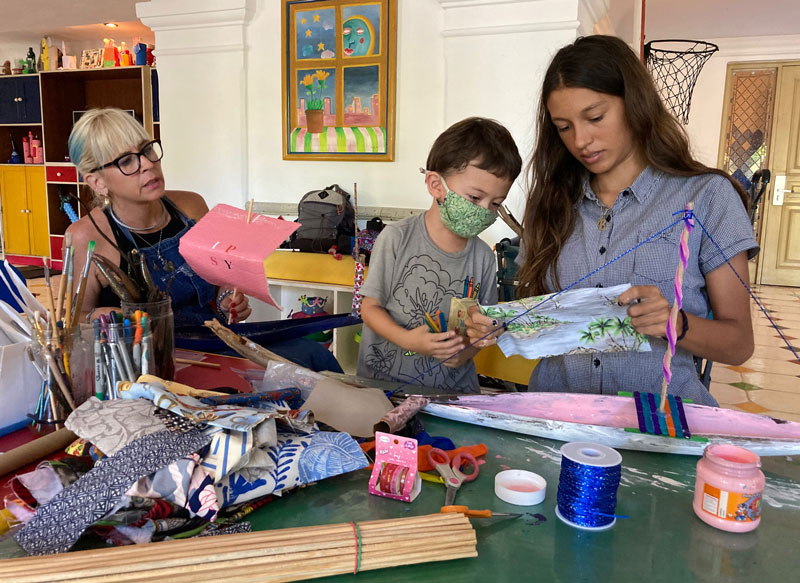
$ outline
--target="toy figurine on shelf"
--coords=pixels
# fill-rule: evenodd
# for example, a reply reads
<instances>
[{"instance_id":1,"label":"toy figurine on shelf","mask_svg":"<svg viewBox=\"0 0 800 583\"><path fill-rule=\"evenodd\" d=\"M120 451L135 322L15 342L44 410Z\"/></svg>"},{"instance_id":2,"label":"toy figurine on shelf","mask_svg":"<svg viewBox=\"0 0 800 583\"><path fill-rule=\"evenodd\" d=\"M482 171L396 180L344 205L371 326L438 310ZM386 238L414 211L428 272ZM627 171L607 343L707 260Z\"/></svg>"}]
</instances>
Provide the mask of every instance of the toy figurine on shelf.
<instances>
[{"instance_id":1,"label":"toy figurine on shelf","mask_svg":"<svg viewBox=\"0 0 800 583\"><path fill-rule=\"evenodd\" d=\"M155 56L153 51L154 47L147 45L146 52L146 64L149 66L155 66Z\"/></svg>"},{"instance_id":2,"label":"toy figurine on shelf","mask_svg":"<svg viewBox=\"0 0 800 583\"><path fill-rule=\"evenodd\" d=\"M131 54L129 50L125 41L122 41L119 50L119 54L120 66L125 67L132 65L132 59Z\"/></svg>"},{"instance_id":3,"label":"toy figurine on shelf","mask_svg":"<svg viewBox=\"0 0 800 583\"><path fill-rule=\"evenodd\" d=\"M33 158L31 154L31 150L30 143L32 136L27 136L22 138L23 158L23 162L26 164L33 164Z\"/></svg>"},{"instance_id":4,"label":"toy figurine on shelf","mask_svg":"<svg viewBox=\"0 0 800 583\"><path fill-rule=\"evenodd\" d=\"M37 64L37 70L41 72L42 71L50 71L50 55L48 41L47 37L42 37L40 44L40 51L39 58Z\"/></svg>"},{"instance_id":5,"label":"toy figurine on shelf","mask_svg":"<svg viewBox=\"0 0 800 583\"><path fill-rule=\"evenodd\" d=\"M6 75L11 75L12 73L10 60L6 60L3 64L3 74Z\"/></svg>"},{"instance_id":6,"label":"toy figurine on shelf","mask_svg":"<svg viewBox=\"0 0 800 583\"><path fill-rule=\"evenodd\" d=\"M36 73L36 56L34 51L32 47L29 47L27 55L25 62L25 66L23 72L25 74Z\"/></svg>"},{"instance_id":7,"label":"toy figurine on shelf","mask_svg":"<svg viewBox=\"0 0 800 583\"><path fill-rule=\"evenodd\" d=\"M9 164L18 164L23 162L16 150L16 146L12 135L10 133L9 135L11 142L12 151L10 159L8 161Z\"/></svg>"},{"instance_id":8,"label":"toy figurine on shelf","mask_svg":"<svg viewBox=\"0 0 800 583\"><path fill-rule=\"evenodd\" d=\"M133 40L133 49L135 60L134 64L138 66L147 64L147 46L145 43L141 42L139 38L135 37Z\"/></svg>"},{"instance_id":9,"label":"toy figurine on shelf","mask_svg":"<svg viewBox=\"0 0 800 583\"><path fill-rule=\"evenodd\" d=\"M103 67L113 67L118 66L118 50L116 47L113 39L106 38L104 41L104 46L102 58Z\"/></svg>"},{"instance_id":10,"label":"toy figurine on shelf","mask_svg":"<svg viewBox=\"0 0 800 583\"><path fill-rule=\"evenodd\" d=\"M63 64L63 51L59 48L56 45L52 44L52 40L48 37L50 70L54 70L53 71L61 69Z\"/></svg>"}]
</instances>

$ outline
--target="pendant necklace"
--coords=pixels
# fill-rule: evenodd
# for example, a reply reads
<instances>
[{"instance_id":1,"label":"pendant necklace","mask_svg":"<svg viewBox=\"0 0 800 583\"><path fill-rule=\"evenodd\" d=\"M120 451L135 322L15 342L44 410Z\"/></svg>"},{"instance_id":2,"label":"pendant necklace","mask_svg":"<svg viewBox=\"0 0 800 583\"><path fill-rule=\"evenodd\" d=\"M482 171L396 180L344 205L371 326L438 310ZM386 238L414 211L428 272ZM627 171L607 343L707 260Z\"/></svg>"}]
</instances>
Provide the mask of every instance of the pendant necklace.
<instances>
[{"instance_id":1,"label":"pendant necklace","mask_svg":"<svg viewBox=\"0 0 800 583\"><path fill-rule=\"evenodd\" d=\"M121 221L114 211L112 206L109 207L109 211L113 219L121 226L129 230L131 234L137 237L149 247L152 247L152 244L136 231L148 231L160 226L163 228L159 231L159 239L156 248L158 259L165 271L169 272L174 271L176 265L171 261L165 261L161 253L160 245L162 240L165 223L168 223L171 217L162 200L161 202L163 213L159 221L152 225L147 227L133 227ZM154 265L155 269L158 270L158 265Z\"/></svg>"},{"instance_id":2,"label":"pendant necklace","mask_svg":"<svg viewBox=\"0 0 800 583\"><path fill-rule=\"evenodd\" d=\"M171 261L165 261L161 253L160 245L162 241L164 228L162 228L159 233L159 238L158 242L155 247L159 261L161 265L166 272L174 271L175 267L174 263ZM138 237L149 247L154 247L147 240L138 233L132 232L132 234ZM154 265L155 269L158 270L158 265Z\"/></svg>"},{"instance_id":3,"label":"pendant necklace","mask_svg":"<svg viewBox=\"0 0 800 583\"><path fill-rule=\"evenodd\" d=\"M604 231L606 229L609 216L610 216L611 209L605 206L601 218L597 221L597 226L600 231Z\"/></svg>"}]
</instances>

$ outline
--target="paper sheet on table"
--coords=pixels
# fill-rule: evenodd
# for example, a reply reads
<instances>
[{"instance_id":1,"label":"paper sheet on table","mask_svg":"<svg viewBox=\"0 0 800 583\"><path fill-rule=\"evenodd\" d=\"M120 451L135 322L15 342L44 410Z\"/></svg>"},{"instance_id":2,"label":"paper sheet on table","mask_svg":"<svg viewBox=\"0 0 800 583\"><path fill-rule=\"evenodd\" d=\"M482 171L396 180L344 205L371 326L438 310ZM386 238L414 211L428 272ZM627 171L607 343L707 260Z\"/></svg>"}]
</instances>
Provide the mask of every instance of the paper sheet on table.
<instances>
[{"instance_id":1,"label":"paper sheet on table","mask_svg":"<svg viewBox=\"0 0 800 583\"><path fill-rule=\"evenodd\" d=\"M181 238L179 250L194 271L205 280L215 285L237 289L246 295L260 299L280 309L270 294L263 267L263 260L270 254L299 227L298 223L275 219L256 213L252 214L250 222L247 222L247 211L223 204L217 204Z\"/></svg>"},{"instance_id":2,"label":"paper sheet on table","mask_svg":"<svg viewBox=\"0 0 800 583\"><path fill-rule=\"evenodd\" d=\"M483 313L501 323L507 323L507 331L498 338L498 345L506 356L518 354L530 359L569 354L630 351L650 351L650 346L646 336L638 334L633 327L627 312L628 306L618 306L618 296L631 287L630 283L612 287L576 289L567 291L548 301L543 301L555 294L527 298L480 308ZM535 310L527 311L539 304Z\"/></svg>"},{"instance_id":3,"label":"paper sheet on table","mask_svg":"<svg viewBox=\"0 0 800 583\"><path fill-rule=\"evenodd\" d=\"M307 409L313 411L316 420L321 421L340 431L359 437L368 437L374 435L373 427L386 413L393 409L393 405L381 390L370 388L356 388L332 379L323 379L318 382L301 409Z\"/></svg>"}]
</instances>

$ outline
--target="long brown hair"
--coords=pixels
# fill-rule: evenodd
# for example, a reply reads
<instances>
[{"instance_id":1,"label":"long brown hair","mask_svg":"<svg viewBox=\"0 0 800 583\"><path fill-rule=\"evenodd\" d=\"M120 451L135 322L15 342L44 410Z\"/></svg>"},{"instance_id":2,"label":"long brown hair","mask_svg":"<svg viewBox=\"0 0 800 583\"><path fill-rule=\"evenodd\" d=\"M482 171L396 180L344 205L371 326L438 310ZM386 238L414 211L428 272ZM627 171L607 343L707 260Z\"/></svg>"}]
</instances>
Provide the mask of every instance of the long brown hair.
<instances>
[{"instance_id":1,"label":"long brown hair","mask_svg":"<svg viewBox=\"0 0 800 583\"><path fill-rule=\"evenodd\" d=\"M551 62L544 77L537 118L538 136L534 152L528 165L529 185L523 223L524 233L525 260L520 271L518 294L522 297L556 291L548 287L548 273L558 290L561 286L557 272L557 263L563 246L573 230L576 217L576 204L582 195L582 186L589 173L581 163L571 155L563 143L550 117L547 107L547 101L552 92L561 88L583 88L623 98L627 122L636 145L643 154L648 164L668 174L683 176L695 176L708 173L720 174L730 180L747 208L748 197L740 184L723 171L705 166L692 157L686 133L675 117L666 110L647 70L627 44L613 36L595 35L576 39L574 43L560 49Z\"/></svg>"}]
</instances>

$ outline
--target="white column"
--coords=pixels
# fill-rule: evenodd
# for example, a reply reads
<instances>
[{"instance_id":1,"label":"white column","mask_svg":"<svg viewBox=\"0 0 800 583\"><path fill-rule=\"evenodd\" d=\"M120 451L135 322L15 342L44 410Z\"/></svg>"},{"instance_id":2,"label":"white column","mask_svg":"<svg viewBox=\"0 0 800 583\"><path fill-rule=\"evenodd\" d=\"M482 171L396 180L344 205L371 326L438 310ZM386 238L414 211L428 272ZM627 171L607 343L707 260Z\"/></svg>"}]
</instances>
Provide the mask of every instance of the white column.
<instances>
[{"instance_id":1,"label":"white column","mask_svg":"<svg viewBox=\"0 0 800 583\"><path fill-rule=\"evenodd\" d=\"M595 23L606 15L606 0L438 0L444 11L443 27L445 71L444 119L447 126L465 117L477 115L496 119L510 130L518 145L524 164L529 159L533 146L535 120L543 75L552 57L559 48L571 42L580 34L591 34ZM524 196L520 180L510 193L507 204L517 218L521 220L524 208ZM482 237L489 242L512 234L504 225L496 224Z\"/></svg>"},{"instance_id":2,"label":"white column","mask_svg":"<svg viewBox=\"0 0 800 583\"><path fill-rule=\"evenodd\" d=\"M246 26L252 16L254 0L152 0L136 4L137 17L155 33L157 67L159 74L160 93L161 135L165 150L163 165L167 188L193 190L203 195L210 206L222 202L240 207L247 199L247 171L248 150L247 123Z\"/></svg>"}]
</instances>

